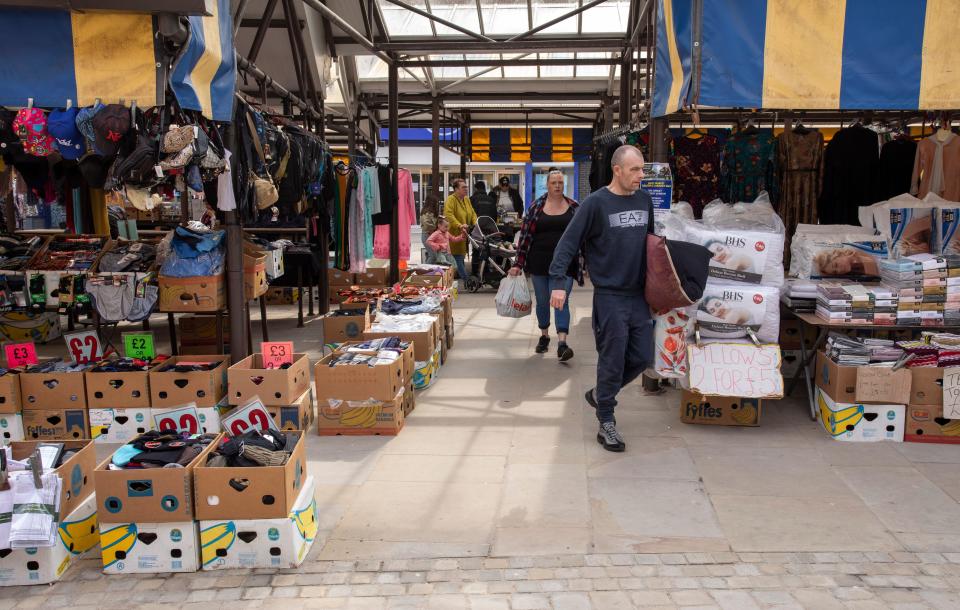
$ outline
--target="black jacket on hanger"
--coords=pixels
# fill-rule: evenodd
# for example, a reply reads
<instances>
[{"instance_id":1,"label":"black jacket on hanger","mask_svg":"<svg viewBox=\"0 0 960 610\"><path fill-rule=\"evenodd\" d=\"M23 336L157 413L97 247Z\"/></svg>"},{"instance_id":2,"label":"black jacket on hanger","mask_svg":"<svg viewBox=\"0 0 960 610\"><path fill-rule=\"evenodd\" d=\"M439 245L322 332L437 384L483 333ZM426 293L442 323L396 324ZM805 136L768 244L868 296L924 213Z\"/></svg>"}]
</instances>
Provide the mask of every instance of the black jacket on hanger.
<instances>
[{"instance_id":1,"label":"black jacket on hanger","mask_svg":"<svg viewBox=\"0 0 960 610\"><path fill-rule=\"evenodd\" d=\"M878 202L879 149L877 133L858 124L836 133L825 149L823 186L818 204L818 216L821 224L842 224L859 225L858 208Z\"/></svg>"},{"instance_id":2,"label":"black jacket on hanger","mask_svg":"<svg viewBox=\"0 0 960 610\"><path fill-rule=\"evenodd\" d=\"M904 193L909 193L917 145L911 140L898 138L884 144L881 150L879 164L880 170L878 200L883 201Z\"/></svg>"}]
</instances>

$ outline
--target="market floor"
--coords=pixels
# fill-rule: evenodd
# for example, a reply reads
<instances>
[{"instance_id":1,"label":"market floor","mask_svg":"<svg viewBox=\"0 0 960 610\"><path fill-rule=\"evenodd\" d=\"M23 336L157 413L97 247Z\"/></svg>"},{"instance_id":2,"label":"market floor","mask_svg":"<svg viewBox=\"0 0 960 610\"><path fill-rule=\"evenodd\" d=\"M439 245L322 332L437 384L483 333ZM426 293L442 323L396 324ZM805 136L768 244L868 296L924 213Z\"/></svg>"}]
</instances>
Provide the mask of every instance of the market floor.
<instances>
[{"instance_id":1,"label":"market floor","mask_svg":"<svg viewBox=\"0 0 960 610\"><path fill-rule=\"evenodd\" d=\"M590 290L574 292L572 345L577 357L568 365L558 364L554 351L542 357L533 353L537 332L534 319L508 320L495 315L491 293L462 296L455 306L456 341L433 387L418 393L417 406L399 437L309 437L309 472L316 479L321 532L304 566L293 570L237 570L155 577L105 577L94 558L84 561L53 587L0 589L0 607L75 606L238 607L267 605L283 596L285 606L371 608L609 608L697 606L727 608L960 608L960 447L943 445L843 443L831 440L809 417L803 396L764 404L761 425L755 429L686 425L679 422L679 395L675 390L647 397L637 384L622 392L617 417L628 448L622 455L604 452L595 441L596 419L581 397L593 383L596 355L590 330ZM297 330L294 307L271 312L271 339L290 339L317 358L322 345L318 320Z\"/></svg>"}]
</instances>

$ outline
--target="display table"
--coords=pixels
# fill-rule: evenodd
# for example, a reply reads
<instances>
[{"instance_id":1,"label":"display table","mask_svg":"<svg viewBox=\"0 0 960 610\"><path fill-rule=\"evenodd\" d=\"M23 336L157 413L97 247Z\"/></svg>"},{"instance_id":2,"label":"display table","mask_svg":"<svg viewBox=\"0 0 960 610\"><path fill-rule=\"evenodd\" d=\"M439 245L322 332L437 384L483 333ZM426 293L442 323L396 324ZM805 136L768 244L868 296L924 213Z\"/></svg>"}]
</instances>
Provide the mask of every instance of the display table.
<instances>
[{"instance_id":1,"label":"display table","mask_svg":"<svg viewBox=\"0 0 960 610\"><path fill-rule=\"evenodd\" d=\"M802 374L805 380L810 410L811 419L816 420L817 416L816 397L814 391L814 381L815 377L810 370L818 352L825 343L830 331L866 330L871 333L882 331L914 330L918 331L939 331L948 332L960 330L960 326L951 325L945 326L885 325L837 323L830 323L814 313L797 313L783 306L782 311L786 311L799 320L801 325L800 333L800 345L801 359L800 366L787 389L787 395L791 395ZM817 329L817 336L812 346L807 347L806 332L809 326Z\"/></svg>"}]
</instances>

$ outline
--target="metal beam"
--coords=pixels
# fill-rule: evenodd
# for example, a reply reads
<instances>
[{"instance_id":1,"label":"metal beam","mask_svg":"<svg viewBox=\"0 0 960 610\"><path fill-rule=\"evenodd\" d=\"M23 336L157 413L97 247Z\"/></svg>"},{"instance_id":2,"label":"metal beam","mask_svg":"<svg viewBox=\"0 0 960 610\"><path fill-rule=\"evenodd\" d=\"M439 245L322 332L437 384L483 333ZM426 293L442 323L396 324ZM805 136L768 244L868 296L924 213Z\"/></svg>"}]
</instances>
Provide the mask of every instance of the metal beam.
<instances>
[{"instance_id":1,"label":"metal beam","mask_svg":"<svg viewBox=\"0 0 960 610\"><path fill-rule=\"evenodd\" d=\"M345 33L355 42L365 48L383 61L389 64L393 63L393 59L382 51L372 42L319 0L301 0L307 5L319 12Z\"/></svg>"},{"instance_id":2,"label":"metal beam","mask_svg":"<svg viewBox=\"0 0 960 610\"><path fill-rule=\"evenodd\" d=\"M440 124L439 120L440 116L440 104L439 100L435 98L432 103L432 152L431 161L432 183L431 194L439 200L440 194L439 174L440 162L440 151L439 136Z\"/></svg>"},{"instance_id":3,"label":"metal beam","mask_svg":"<svg viewBox=\"0 0 960 610\"><path fill-rule=\"evenodd\" d=\"M442 87L440 91L444 93L460 85L473 80L483 75L496 70L499 66L494 66L470 75L462 79L457 80L450 84ZM521 59L530 55L532 53L528 53L514 59Z\"/></svg>"},{"instance_id":4,"label":"metal beam","mask_svg":"<svg viewBox=\"0 0 960 610\"><path fill-rule=\"evenodd\" d=\"M235 13L234 14L234 37L235 39L244 20L243 15L249 0L239 0L239 3Z\"/></svg>"},{"instance_id":5,"label":"metal beam","mask_svg":"<svg viewBox=\"0 0 960 610\"><path fill-rule=\"evenodd\" d=\"M559 92L551 93L539 91L496 92L498 91L449 93L439 96L441 100L455 102L485 101L509 103L516 102L547 100L560 102L575 101L590 101L594 102L604 93L601 89L596 91L570 92ZM411 93L402 94L401 106L415 107L413 102L432 102L433 97L428 93ZM372 106L381 107L388 103L388 96L381 94L374 94L366 93L363 100Z\"/></svg>"},{"instance_id":6,"label":"metal beam","mask_svg":"<svg viewBox=\"0 0 960 610\"><path fill-rule=\"evenodd\" d=\"M632 33L628 39L628 44L630 48L639 50L640 47L638 43L639 36L642 34L646 27L647 23L647 13L650 9L652 4L652 0L646 0L646 1L640 10L638 22Z\"/></svg>"},{"instance_id":7,"label":"metal beam","mask_svg":"<svg viewBox=\"0 0 960 610\"><path fill-rule=\"evenodd\" d=\"M421 55L433 53L453 53L458 54L528 52L621 51L624 46L624 38L591 38L587 37L569 38L546 38L538 37L532 40L520 40L509 42L498 40L492 42L440 39L409 40L398 42L381 43L376 47L384 52L406 53L412 55ZM336 42L349 44L352 40L339 38ZM303 0L309 2L316 0Z\"/></svg>"},{"instance_id":8,"label":"metal beam","mask_svg":"<svg viewBox=\"0 0 960 610\"><path fill-rule=\"evenodd\" d=\"M235 22L238 30L241 28L259 28L263 21L262 19L249 18L245 18ZM285 19L270 19L267 23L267 29L273 29L286 28L287 24ZM305 20L300 19L298 22L301 28L305 27Z\"/></svg>"},{"instance_id":9,"label":"metal beam","mask_svg":"<svg viewBox=\"0 0 960 610\"><path fill-rule=\"evenodd\" d=\"M271 22L278 0L268 0L262 17L249 52L247 56L250 62L255 62L259 54L266 34Z\"/></svg>"},{"instance_id":10,"label":"metal beam","mask_svg":"<svg viewBox=\"0 0 960 610\"><path fill-rule=\"evenodd\" d=\"M477 67L522 66L582 66L611 65L620 63L620 57L596 58L572 58L512 59L496 59L468 60L455 59L447 60L405 60L398 62L401 67Z\"/></svg>"},{"instance_id":11,"label":"metal beam","mask_svg":"<svg viewBox=\"0 0 960 610\"><path fill-rule=\"evenodd\" d=\"M489 42L494 42L494 39L472 31L466 28L441 18L428 11L418 8L400 0L385 0L388 2L440 24L449 28L467 35L478 40Z\"/></svg>"},{"instance_id":12,"label":"metal beam","mask_svg":"<svg viewBox=\"0 0 960 610\"><path fill-rule=\"evenodd\" d=\"M608 0L592 0L592 1L576 8L558 17L538 26L533 27L525 32L518 34L507 39L507 42L510 42L524 39L581 13L602 3Z\"/></svg>"}]
</instances>

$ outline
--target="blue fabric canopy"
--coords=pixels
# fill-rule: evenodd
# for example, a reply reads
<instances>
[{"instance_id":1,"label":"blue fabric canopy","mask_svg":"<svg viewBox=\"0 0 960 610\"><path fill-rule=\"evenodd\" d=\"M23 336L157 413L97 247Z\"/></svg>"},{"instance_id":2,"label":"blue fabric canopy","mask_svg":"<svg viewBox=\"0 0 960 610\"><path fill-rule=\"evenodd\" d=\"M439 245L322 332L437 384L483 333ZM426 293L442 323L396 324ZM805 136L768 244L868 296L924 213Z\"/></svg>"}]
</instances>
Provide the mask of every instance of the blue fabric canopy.
<instances>
[{"instance_id":1,"label":"blue fabric canopy","mask_svg":"<svg viewBox=\"0 0 960 610\"><path fill-rule=\"evenodd\" d=\"M653 97L653 116L662 116L690 106L797 109L943 110L960 108L960 46L954 40L960 18L960 2L953 0L745 0L658 0L656 72Z\"/></svg>"}]
</instances>

